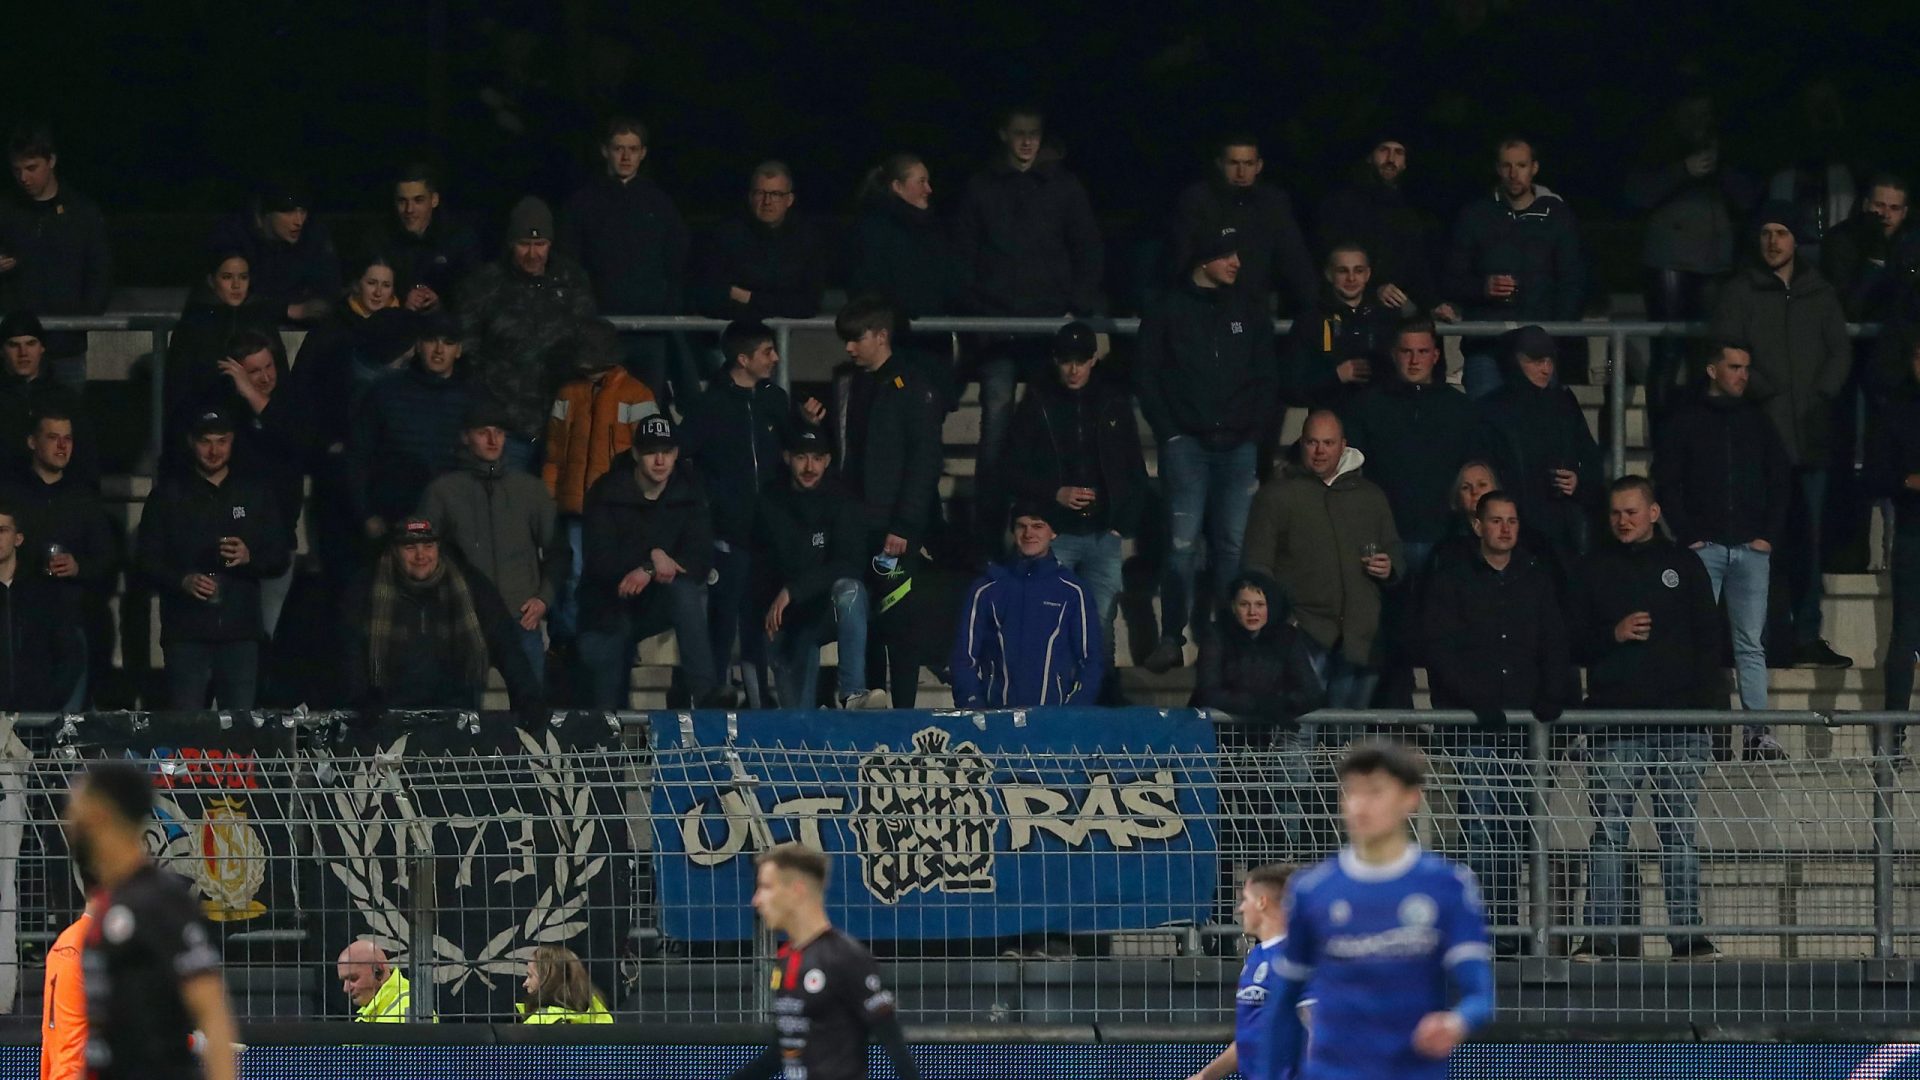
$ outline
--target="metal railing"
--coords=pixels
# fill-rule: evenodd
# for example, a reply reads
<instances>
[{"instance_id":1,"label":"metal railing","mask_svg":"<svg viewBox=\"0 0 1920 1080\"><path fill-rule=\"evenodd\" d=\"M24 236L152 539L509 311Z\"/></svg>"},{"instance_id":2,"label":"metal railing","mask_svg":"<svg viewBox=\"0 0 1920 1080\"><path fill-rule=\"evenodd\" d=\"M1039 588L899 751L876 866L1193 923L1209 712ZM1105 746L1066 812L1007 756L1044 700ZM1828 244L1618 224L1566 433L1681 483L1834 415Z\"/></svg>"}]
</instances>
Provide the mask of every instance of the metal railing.
<instances>
[{"instance_id":1,"label":"metal railing","mask_svg":"<svg viewBox=\"0 0 1920 1080\"><path fill-rule=\"evenodd\" d=\"M1548 333L1562 337L1605 338L1608 381L1606 411L1611 476L1625 473L1628 343L1629 339L1696 338L1707 334L1706 323L1598 320L1539 323ZM153 378L150 408L153 423L149 459L157 458L164 419L165 350L178 314L162 312L119 312L93 317L47 316L41 320L50 331L151 331L152 337ZM914 331L955 335L983 333L1037 336L1051 334L1068 320L1061 318L929 317L913 321ZM611 316L610 321L621 330L720 334L728 321L700 316ZM776 336L776 346L783 358L791 358L791 337L794 330L833 333L833 318L767 319ZM1463 322L1437 324L1441 337L1492 337L1525 324L1517 322ZM1086 320L1098 331L1126 336L1138 335L1141 320L1137 318L1098 318ZM1852 338L1877 336L1878 324L1850 324L1847 331ZM783 388L791 387L790 359L776 370L776 379ZM1275 319L1276 334L1290 332L1292 320Z\"/></svg>"},{"instance_id":2,"label":"metal railing","mask_svg":"<svg viewBox=\"0 0 1920 1080\"><path fill-rule=\"evenodd\" d=\"M594 749L566 749L539 732L487 753L425 749L420 731L347 749L318 733L340 716L268 719L293 731L284 753L152 750L163 803L149 840L158 857L193 880L222 939L241 1012L256 1019L342 1017L348 1010L332 980L334 955L353 938L375 939L411 973L416 1016L485 1021L508 1015L526 958L538 943L573 947L621 1019L679 1023L752 1022L764 1015L766 939L746 908L754 852L794 837L837 851L834 916L877 949L912 1021L961 1024L1220 1023L1230 1018L1239 939L1230 917L1237 879L1255 864L1324 859L1340 842L1334 763L1350 738L1386 732L1422 747L1432 771L1416 830L1423 844L1477 868L1501 949L1501 1017L1531 1021L1896 1022L1916 1004L1911 956L1920 941L1920 780L1896 753L1896 733L1914 714L1569 713L1560 723L1483 731L1468 713L1324 713L1309 716L1318 738L1253 745L1229 736L1221 750L1123 744L1091 727L1078 747L1033 749L1020 740L1042 714L881 713L824 744L778 734L834 714L726 715L722 740L663 739L710 714L622 714L629 736ZM39 744L19 765L25 812L0 826L21 836L13 890L27 963L78 908L57 824L62 794L80 758L127 752L87 742L85 728ZM1792 757L1751 763L1715 753L1713 733L1751 719L1771 722ZM1667 957L1689 935L1708 935L1725 956L1718 965L1673 964ZM1616 872L1618 907L1593 912L1595 874ZM1618 956L1590 966L1572 957L1578 941ZM936 726L979 741L922 738ZM217 748L225 728L208 720L205 743ZM1211 732L1203 715L1185 714L1190 731Z\"/></svg>"}]
</instances>

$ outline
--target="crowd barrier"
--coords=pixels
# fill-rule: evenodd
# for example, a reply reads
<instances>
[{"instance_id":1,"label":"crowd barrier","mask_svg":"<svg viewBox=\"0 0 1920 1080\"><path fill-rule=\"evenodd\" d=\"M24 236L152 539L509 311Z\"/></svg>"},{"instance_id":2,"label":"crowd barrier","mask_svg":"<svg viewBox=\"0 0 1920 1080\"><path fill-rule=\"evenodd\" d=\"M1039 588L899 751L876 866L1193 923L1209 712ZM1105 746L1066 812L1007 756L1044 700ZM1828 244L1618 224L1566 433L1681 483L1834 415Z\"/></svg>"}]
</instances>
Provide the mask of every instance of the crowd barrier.
<instances>
[{"instance_id":1,"label":"crowd barrier","mask_svg":"<svg viewBox=\"0 0 1920 1080\"><path fill-rule=\"evenodd\" d=\"M0 1003L38 1015L38 956L81 905L57 819L73 771L98 757L148 760L161 798L147 837L155 857L191 881L222 943L239 1012L251 1021L346 1018L332 960L354 938L378 942L413 979L416 1019L510 1021L527 957L541 943L572 947L625 1023L753 1023L765 1015L771 942L751 918L752 856L774 842L803 839L832 855L831 915L882 955L910 1023L978 1025L1217 1025L1230 1020L1238 941L1229 913L1238 876L1263 861L1317 861L1339 844L1334 764L1351 739L1382 734L1421 746L1433 773L1417 828L1422 843L1475 864L1499 913L1501 1017L1531 1023L1907 1023L1914 1007L1920 784L1895 751L1895 731L1911 714L1582 714L1490 732L1464 713L1317 713L1304 737L1253 748L1215 738L1226 718L1189 710L1063 708L1004 712L560 713L529 727L507 714L101 714L20 719L0 741L0 960ZM1619 960L1580 964L1568 947L1593 930L1582 911L1596 830L1593 797L1619 782L1619 724L1689 749L1633 759L1640 793L1623 852L1629 913ZM1722 753L1730 721L1768 720L1793 756L1750 763ZM1676 929L1666 903L1669 875L1698 873L1703 924ZM1718 965L1670 962L1666 933L1709 933L1726 955ZM1661 828L1691 806L1698 827L1684 833L1698 868L1660 849Z\"/></svg>"},{"instance_id":2,"label":"crowd barrier","mask_svg":"<svg viewBox=\"0 0 1920 1080\"><path fill-rule=\"evenodd\" d=\"M1708 332L1705 323L1608 320L1541 323L1551 335L1604 340L1608 384L1605 412L1610 477L1626 472L1627 350L1630 339L1697 338ZM157 460L164 417L164 355L177 314L162 312L118 312L97 316L44 316L41 322L53 331L148 331L152 334L151 445L149 460ZM1067 320L1042 318L931 317L912 321L914 332L960 336L972 334L1050 335ZM725 320L695 316L614 316L609 319L622 330L717 334L728 324ZM833 318L824 316L807 319L768 319L782 357L791 357L791 335L796 330L833 333ZM1441 337L1490 337L1522 325L1511 322L1439 323ZM1089 320L1098 331L1125 336L1137 335L1141 320L1135 318L1098 318ZM1847 332L1854 338L1877 336L1878 324L1851 324ZM783 387L789 386L789 365L781 364L775 377ZM1291 330L1291 319L1275 319L1276 333L1283 335Z\"/></svg>"}]
</instances>

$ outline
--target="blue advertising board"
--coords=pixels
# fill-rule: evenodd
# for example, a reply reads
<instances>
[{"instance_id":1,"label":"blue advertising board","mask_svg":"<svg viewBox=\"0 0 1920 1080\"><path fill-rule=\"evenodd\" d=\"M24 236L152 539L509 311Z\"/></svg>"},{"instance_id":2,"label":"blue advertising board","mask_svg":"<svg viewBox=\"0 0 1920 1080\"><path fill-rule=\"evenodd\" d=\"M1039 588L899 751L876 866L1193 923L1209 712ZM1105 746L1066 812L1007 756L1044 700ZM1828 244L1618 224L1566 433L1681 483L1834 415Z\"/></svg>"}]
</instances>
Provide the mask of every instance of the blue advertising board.
<instances>
[{"instance_id":1,"label":"blue advertising board","mask_svg":"<svg viewBox=\"0 0 1920 1080\"><path fill-rule=\"evenodd\" d=\"M656 762L652 785L655 881L663 933L685 941L745 940L753 935L753 855L773 843L797 839L829 853L834 867L828 907L836 925L864 940L997 938L1023 934L1108 932L1203 918L1218 884L1217 846L1211 827L1218 796L1208 757L1215 747L1212 724L1190 710L1050 708L999 712L803 712L659 714L653 720Z\"/></svg>"}]
</instances>

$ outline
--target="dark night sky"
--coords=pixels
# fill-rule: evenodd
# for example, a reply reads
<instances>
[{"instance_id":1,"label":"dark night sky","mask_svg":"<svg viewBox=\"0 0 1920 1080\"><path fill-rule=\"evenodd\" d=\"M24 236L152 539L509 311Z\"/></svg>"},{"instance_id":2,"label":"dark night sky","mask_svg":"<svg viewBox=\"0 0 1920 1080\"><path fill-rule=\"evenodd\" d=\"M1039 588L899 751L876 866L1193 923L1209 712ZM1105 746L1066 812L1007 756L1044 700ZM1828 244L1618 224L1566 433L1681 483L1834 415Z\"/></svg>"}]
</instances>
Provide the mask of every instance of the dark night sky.
<instances>
[{"instance_id":1,"label":"dark night sky","mask_svg":"<svg viewBox=\"0 0 1920 1080\"><path fill-rule=\"evenodd\" d=\"M795 166L804 208L844 214L863 169L892 148L915 148L930 159L938 193L955 194L964 173L990 149L994 110L1014 98L1038 101L1104 216L1121 221L1157 218L1220 130L1248 128L1266 139L1269 174L1312 203L1381 123L1406 130L1427 202L1445 211L1488 178L1491 139L1512 128L1538 137L1542 178L1589 218L1622 217L1620 181L1679 94L1703 90L1718 102L1728 159L1763 172L1803 155L1837 153L1861 165L1917 163L1912 121L1920 96L1920 5L1850 5L1816 16L1805 2L1577 4L1522 0L1454 0L1446 3L1127 5L1028 2L928 5L770 0L754 5L568 0L521 6L444 0L448 31L447 120L438 140L430 129L429 4L111 0L89 4L44 4L10 14L0 112L49 118L62 140L64 173L114 211L216 210L232 205L262 167L293 167L311 176L321 211L377 208L391 164L433 146L452 167L451 197L494 219L521 190L560 195L589 163L595 124L616 107L642 114L655 128L651 169L691 216L710 217L736 208L747 170L760 157L781 156ZM514 133L485 99L502 100L526 130Z\"/></svg>"}]
</instances>

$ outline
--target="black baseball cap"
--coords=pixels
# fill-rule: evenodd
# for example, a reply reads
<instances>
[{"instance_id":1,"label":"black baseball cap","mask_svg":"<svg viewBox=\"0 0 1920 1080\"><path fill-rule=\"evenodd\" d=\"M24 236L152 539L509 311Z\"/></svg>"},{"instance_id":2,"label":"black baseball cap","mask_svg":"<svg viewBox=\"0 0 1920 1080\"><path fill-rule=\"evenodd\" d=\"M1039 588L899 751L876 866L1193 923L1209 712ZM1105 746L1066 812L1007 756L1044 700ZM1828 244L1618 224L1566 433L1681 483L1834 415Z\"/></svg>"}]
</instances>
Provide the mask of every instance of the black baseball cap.
<instances>
[{"instance_id":1,"label":"black baseball cap","mask_svg":"<svg viewBox=\"0 0 1920 1080\"><path fill-rule=\"evenodd\" d=\"M1230 227L1204 228L1195 233L1192 239L1192 257L1189 261L1196 266L1238 253L1239 238L1237 229Z\"/></svg>"},{"instance_id":2,"label":"black baseball cap","mask_svg":"<svg viewBox=\"0 0 1920 1080\"><path fill-rule=\"evenodd\" d=\"M795 426L787 435L784 441L784 450L797 454L803 453L832 455L833 451L831 440L823 429L815 425L806 424Z\"/></svg>"},{"instance_id":3,"label":"black baseball cap","mask_svg":"<svg viewBox=\"0 0 1920 1080\"><path fill-rule=\"evenodd\" d=\"M632 441L632 449L636 454L677 447L678 443L673 425L667 417L657 414L645 417L637 426Z\"/></svg>"},{"instance_id":4,"label":"black baseball cap","mask_svg":"<svg viewBox=\"0 0 1920 1080\"><path fill-rule=\"evenodd\" d=\"M414 517L408 519L390 534L391 543L396 546L418 543L437 542L441 539L433 522L424 518Z\"/></svg>"},{"instance_id":5,"label":"black baseball cap","mask_svg":"<svg viewBox=\"0 0 1920 1080\"><path fill-rule=\"evenodd\" d=\"M222 409L209 409L196 416L189 429L190 436L196 438L211 434L231 434L237 429L234 420L228 412Z\"/></svg>"},{"instance_id":6,"label":"black baseball cap","mask_svg":"<svg viewBox=\"0 0 1920 1080\"><path fill-rule=\"evenodd\" d=\"M1094 357L1098 351L1097 335L1087 323L1076 320L1063 326L1057 331L1053 341L1053 358L1056 363L1083 362Z\"/></svg>"},{"instance_id":7,"label":"black baseball cap","mask_svg":"<svg viewBox=\"0 0 1920 1080\"><path fill-rule=\"evenodd\" d=\"M1527 325L1519 328L1513 332L1513 345L1516 355L1537 359L1557 358L1559 348L1554 338L1538 325Z\"/></svg>"}]
</instances>

